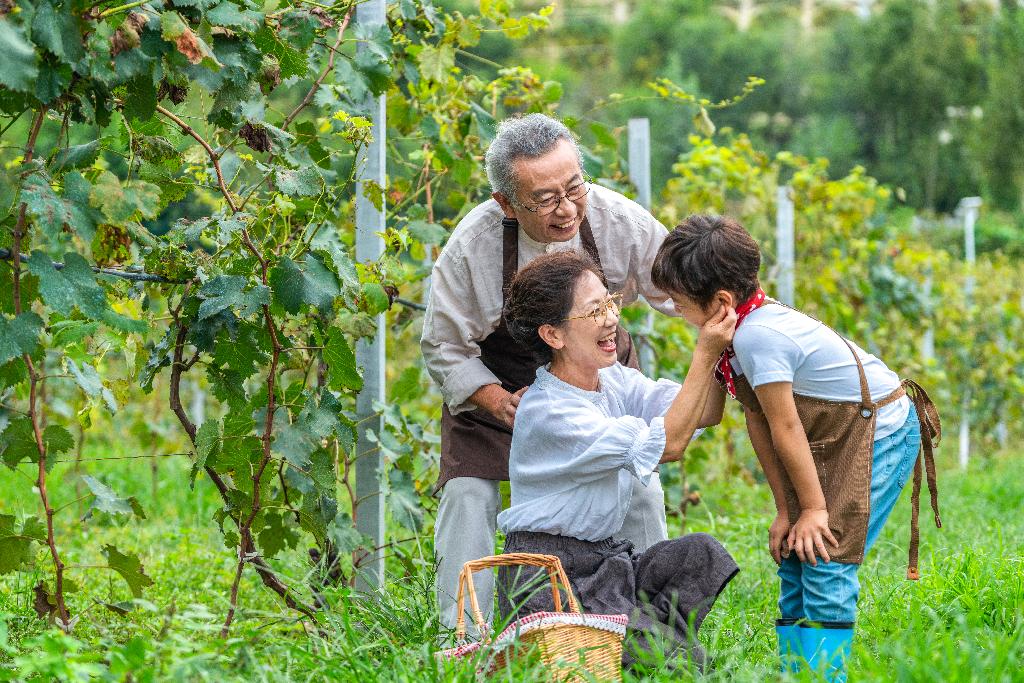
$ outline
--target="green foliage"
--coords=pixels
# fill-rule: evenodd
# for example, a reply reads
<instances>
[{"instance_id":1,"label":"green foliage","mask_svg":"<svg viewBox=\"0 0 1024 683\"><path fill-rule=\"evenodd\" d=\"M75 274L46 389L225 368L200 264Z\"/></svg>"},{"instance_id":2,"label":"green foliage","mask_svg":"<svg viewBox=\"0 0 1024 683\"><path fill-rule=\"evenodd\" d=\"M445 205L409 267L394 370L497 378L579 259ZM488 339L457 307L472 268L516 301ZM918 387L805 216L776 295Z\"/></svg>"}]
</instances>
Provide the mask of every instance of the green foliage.
<instances>
[{"instance_id":1,"label":"green foliage","mask_svg":"<svg viewBox=\"0 0 1024 683\"><path fill-rule=\"evenodd\" d=\"M215 679L225 681L368 680L473 681L477 662L439 664L433 654L448 635L439 627L432 591L432 551L429 532L417 543L397 544L388 559L385 589L373 600L360 599L347 585L324 587L323 632L307 635L251 576L243 586L240 616L230 639L217 636L223 593L219 580L233 573L233 559L223 551L217 529L205 523L205 515L220 505L212 486L187 500L171 495L187 482L188 462L162 463L160 489L150 492L149 472L127 461L82 464L105 471L125 495L138 496L153 514L148 521L125 520L147 574L156 581L139 601L116 602L131 592L113 570L78 574L81 593L99 595L104 602L84 614L71 637L46 627L35 616L18 573L0 577L0 680L123 679L128 671L138 681ZM1022 455L1013 451L963 473L942 466L939 477L948 524L943 530L922 529L922 579L915 583L904 580L910 496L905 492L861 571L861 595L850 672L860 680L942 681L955 680L1014 680L1024 657L1022 561L1024 529L1014 506L1024 493L1018 476ZM763 541L773 508L766 486L724 475L704 485L702 505L691 509L684 531L714 533L737 559L742 571L718 599L697 636L711 658L712 668L702 675L684 666L672 672L653 663L646 672L626 673L624 681L762 681L777 678L773 622L778 578ZM99 526L67 540L67 550L91 563L105 563L100 548L126 535L121 526ZM309 570L303 548L286 546L273 557L288 578L299 583ZM526 657L498 675L506 680L541 680L546 673L539 663ZM0 499L9 500L21 484L0 478ZM48 557L46 547L34 541L34 556ZM678 520L671 520L670 534L682 533ZM45 538L44 524L31 520L41 538ZM60 504L74 500L74 491L67 491ZM91 452L112 452L104 443ZM929 647L921 649L922 634L927 634ZM808 674L787 680L813 680ZM276 533L277 519L266 526Z\"/></svg>"},{"instance_id":2,"label":"green foliage","mask_svg":"<svg viewBox=\"0 0 1024 683\"><path fill-rule=\"evenodd\" d=\"M33 542L45 542L46 536L45 528L37 518L27 517L19 524L15 516L9 515L0 515L0 575L11 573L30 563L34 556L32 549Z\"/></svg>"},{"instance_id":3,"label":"green foliage","mask_svg":"<svg viewBox=\"0 0 1024 683\"><path fill-rule=\"evenodd\" d=\"M309 590L289 588L267 561L307 543L319 545L321 554L354 553L343 565L350 578L365 540L352 528L355 396L363 384L353 348L391 307L391 292L424 276L417 262L485 192L480 158L499 117L518 111L551 111L559 98L526 70L513 69L491 80L463 70L454 57L489 29L517 39L547 25L550 8L524 15L509 3L491 3L472 14L442 12L428 0L404 0L389 7L386 25L370 28L355 20L354 1L327 8L295 2L264 6L244 0L187 0L90 6L69 0L22 0L0 17L0 45L6 56L0 99L2 247L23 257L0 266L4 281L0 330L0 458L13 470L44 461L35 497L56 516L68 513L48 503L67 485L49 474L67 458L77 458L101 425L135 420L142 443L165 443L176 428L163 424L157 437L145 418L155 400L168 404L191 462L189 485L214 488L221 504L210 513L236 557L238 578L252 566L281 600L314 619ZM377 261L356 264L353 252L357 159L374 134L372 94L388 97L389 185L362 182L361 190L378 206L390 209L388 248ZM394 413L377 439L390 460L380 482L390 488L393 514L407 528L419 529L425 484L412 456L437 444L421 427ZM79 498L90 502L80 523L98 526L145 516L135 496L120 496L107 476L73 477ZM47 540L53 547L45 608L68 631L80 606L67 605L60 525ZM137 557L107 544L107 568L123 576L136 599L152 584ZM206 415L197 425L182 396L208 390ZM13 564L22 565L27 546L20 544ZM423 385L408 381L408 391L422 396Z\"/></svg>"},{"instance_id":4,"label":"green foliage","mask_svg":"<svg viewBox=\"0 0 1024 683\"><path fill-rule=\"evenodd\" d=\"M928 228L899 230L890 221L891 192L857 166L846 177L830 178L826 159L812 160L785 152L772 156L757 150L749 138L741 134L722 144L700 137L690 138L691 149L679 159L662 196L660 217L666 225L673 225L692 212L711 212L735 216L759 241L763 254L762 282L771 294L777 271L774 249L777 192L781 184L789 185L795 211L796 255L796 306L829 324L882 359L902 376L918 378L940 405L949 434L963 396L970 396L974 436L983 449L993 448L1001 438L996 425L1006 423L1015 435L1024 417L1023 406L1012 397L1020 390L1024 353L1020 340L1024 327L1024 301L1009 288L977 287L971 301L964 294L969 275L981 283L1017 282L1024 274L1021 263L998 254L981 256L972 274L936 242ZM692 336L679 330L681 323L658 318L653 338L658 346L660 370L681 377L685 362L674 349L691 346ZM934 333L934 359L921 357L921 340L928 329ZM729 452L734 449L730 434L717 437L711 447Z\"/></svg>"}]
</instances>

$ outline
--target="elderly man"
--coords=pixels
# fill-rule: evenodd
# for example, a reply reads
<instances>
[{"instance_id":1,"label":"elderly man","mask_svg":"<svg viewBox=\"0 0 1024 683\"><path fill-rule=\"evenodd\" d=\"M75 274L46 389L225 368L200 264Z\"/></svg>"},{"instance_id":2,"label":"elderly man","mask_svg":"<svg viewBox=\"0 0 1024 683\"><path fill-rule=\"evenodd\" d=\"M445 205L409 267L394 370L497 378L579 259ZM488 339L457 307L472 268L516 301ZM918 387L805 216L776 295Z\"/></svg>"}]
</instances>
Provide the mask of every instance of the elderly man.
<instances>
[{"instance_id":1,"label":"elderly man","mask_svg":"<svg viewBox=\"0 0 1024 683\"><path fill-rule=\"evenodd\" d=\"M561 123L540 113L503 121L486 154L486 168L494 198L474 208L458 224L433 268L430 294L420 345L428 369L443 395L441 468L437 488L441 493L435 533L438 602L443 623L453 627L458 613L455 604L458 576L464 562L493 554L500 481L507 480L511 432L520 396L533 381L538 364L508 333L502 318L504 293L515 272L540 254L565 249L584 250L602 266L612 292L620 292L626 305L641 296L661 312L673 313L672 302L650 282L651 263L667 232L645 209L616 192L588 182L582 168L582 156L571 132ZM656 476L646 488L635 481L627 517L617 537L631 541L639 552L667 537L662 486ZM628 334L620 326L617 345L620 363L637 367L636 354ZM491 612L493 587L491 575L476 580L479 603L483 612Z\"/></svg>"}]
</instances>

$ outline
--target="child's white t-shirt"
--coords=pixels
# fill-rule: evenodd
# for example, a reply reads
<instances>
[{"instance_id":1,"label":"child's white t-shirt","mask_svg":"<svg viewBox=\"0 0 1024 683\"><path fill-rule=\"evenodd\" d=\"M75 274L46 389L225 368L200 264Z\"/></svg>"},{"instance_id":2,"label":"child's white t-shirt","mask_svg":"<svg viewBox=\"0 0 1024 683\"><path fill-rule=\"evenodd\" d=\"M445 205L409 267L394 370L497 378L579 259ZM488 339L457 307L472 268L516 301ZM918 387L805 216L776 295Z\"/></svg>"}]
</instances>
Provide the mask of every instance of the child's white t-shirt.
<instances>
[{"instance_id":1,"label":"child's white t-shirt","mask_svg":"<svg viewBox=\"0 0 1024 683\"><path fill-rule=\"evenodd\" d=\"M736 354L731 363L737 375L746 375L752 387L775 382L792 382L794 394L837 401L859 401L861 397L859 376L853 355L838 334L823 324L795 310L776 304L765 304L748 315L736 331L733 345ZM900 384L899 377L881 361L851 342L862 362L873 400L878 401L893 392ZM878 440L898 430L905 423L909 410L909 399L905 397L878 410L874 439Z\"/></svg>"}]
</instances>

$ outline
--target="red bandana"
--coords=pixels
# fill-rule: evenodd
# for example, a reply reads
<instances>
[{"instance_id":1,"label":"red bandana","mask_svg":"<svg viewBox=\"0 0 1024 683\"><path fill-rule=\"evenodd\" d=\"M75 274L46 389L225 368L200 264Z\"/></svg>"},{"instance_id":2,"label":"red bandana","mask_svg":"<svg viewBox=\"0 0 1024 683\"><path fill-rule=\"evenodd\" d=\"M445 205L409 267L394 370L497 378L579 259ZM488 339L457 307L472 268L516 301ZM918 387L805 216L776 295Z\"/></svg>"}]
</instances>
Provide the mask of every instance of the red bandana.
<instances>
[{"instance_id":1,"label":"red bandana","mask_svg":"<svg viewBox=\"0 0 1024 683\"><path fill-rule=\"evenodd\" d=\"M715 377L726 389L731 397L736 398L736 393L730 359L736 356L732 344L723 351L720 357L715 370ZM736 308L737 319L736 330L747 315L758 308L765 302L766 296L764 291L759 288L753 295Z\"/></svg>"}]
</instances>

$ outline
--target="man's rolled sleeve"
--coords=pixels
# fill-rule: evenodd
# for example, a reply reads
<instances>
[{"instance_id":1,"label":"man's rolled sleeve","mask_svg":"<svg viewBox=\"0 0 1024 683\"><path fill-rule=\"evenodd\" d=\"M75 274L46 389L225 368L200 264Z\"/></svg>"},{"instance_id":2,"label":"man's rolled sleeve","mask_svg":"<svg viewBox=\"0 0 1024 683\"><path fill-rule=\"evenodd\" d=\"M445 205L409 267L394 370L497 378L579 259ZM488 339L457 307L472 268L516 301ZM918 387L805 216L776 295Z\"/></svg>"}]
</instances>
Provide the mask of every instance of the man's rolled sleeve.
<instances>
[{"instance_id":1,"label":"man's rolled sleeve","mask_svg":"<svg viewBox=\"0 0 1024 683\"><path fill-rule=\"evenodd\" d=\"M421 351L429 373L440 388L443 399L453 414L472 410L475 406L467 401L470 396L483 386L500 382L480 359L479 340L485 338L498 324L484 312L484 306L465 265L462 250L454 249L455 254L444 252L433 268L430 297L424 319L421 341Z\"/></svg>"},{"instance_id":2,"label":"man's rolled sleeve","mask_svg":"<svg viewBox=\"0 0 1024 683\"><path fill-rule=\"evenodd\" d=\"M478 356L466 359L457 365L450 371L441 387L442 397L452 414L456 414L474 409L475 405L468 401L469 397L484 385L500 383L498 379L483 363Z\"/></svg>"}]
</instances>

